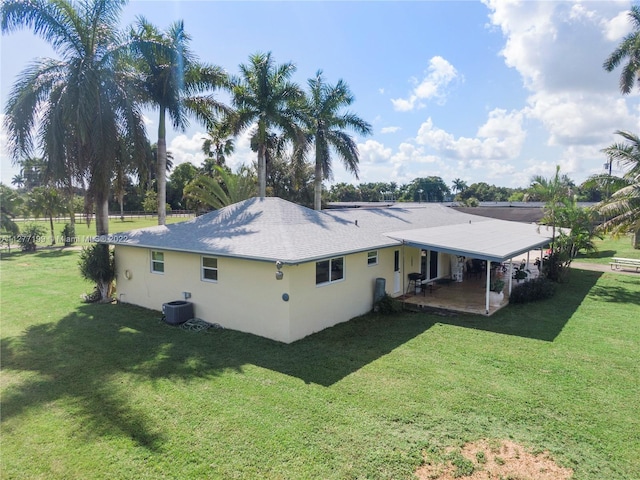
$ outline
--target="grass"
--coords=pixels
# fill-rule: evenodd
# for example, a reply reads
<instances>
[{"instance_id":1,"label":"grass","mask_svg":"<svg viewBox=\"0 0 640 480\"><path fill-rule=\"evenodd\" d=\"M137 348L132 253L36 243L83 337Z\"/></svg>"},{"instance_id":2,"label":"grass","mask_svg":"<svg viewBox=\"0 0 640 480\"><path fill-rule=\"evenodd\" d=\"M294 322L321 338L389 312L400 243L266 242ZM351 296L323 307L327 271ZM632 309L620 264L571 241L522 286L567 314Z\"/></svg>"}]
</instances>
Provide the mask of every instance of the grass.
<instances>
[{"instance_id":1,"label":"grass","mask_svg":"<svg viewBox=\"0 0 640 480\"><path fill-rule=\"evenodd\" d=\"M604 237L602 240L596 239L595 242L597 248L596 252L585 254L579 254L575 260L579 262L585 262L601 264L609 264L611 257L636 258L640 259L640 250L634 249L632 245L631 237L628 235L616 239L609 236Z\"/></svg>"},{"instance_id":2,"label":"grass","mask_svg":"<svg viewBox=\"0 0 640 480\"><path fill-rule=\"evenodd\" d=\"M109 222L109 233L117 233L157 225L157 217L149 215L150 216L137 218L127 217L123 220L116 218L111 218ZM95 224L95 220L88 226L79 215L76 220L75 230L77 241L76 245L87 245L91 243L90 239L96 235ZM39 247L51 245L51 233L49 221L41 219L39 220L27 220L17 222L22 231L24 225L32 223L40 225L44 228L45 233L41 239L37 243ZM54 228L56 240L56 246L62 246L64 242L62 231L68 220L59 219L54 221ZM168 224L184 221L189 219L189 217L181 216L167 216L166 220ZM19 245L13 243L11 249L19 249Z\"/></svg>"},{"instance_id":3,"label":"grass","mask_svg":"<svg viewBox=\"0 0 640 480\"><path fill-rule=\"evenodd\" d=\"M77 251L51 250L33 254L11 253L0 261L2 277L2 377L1 468L5 479L220 478L316 479L410 478L425 454L446 456L446 448L481 439L511 439L533 450L548 450L561 465L575 469L575 479L637 478L640 471L640 338L639 317L640 282L633 276L575 270L554 299L536 304L507 307L490 318L403 313L390 316L366 315L289 345L229 330L192 333L159 322L159 313L127 305L82 305L80 295L92 288L77 275Z\"/></svg>"}]
</instances>

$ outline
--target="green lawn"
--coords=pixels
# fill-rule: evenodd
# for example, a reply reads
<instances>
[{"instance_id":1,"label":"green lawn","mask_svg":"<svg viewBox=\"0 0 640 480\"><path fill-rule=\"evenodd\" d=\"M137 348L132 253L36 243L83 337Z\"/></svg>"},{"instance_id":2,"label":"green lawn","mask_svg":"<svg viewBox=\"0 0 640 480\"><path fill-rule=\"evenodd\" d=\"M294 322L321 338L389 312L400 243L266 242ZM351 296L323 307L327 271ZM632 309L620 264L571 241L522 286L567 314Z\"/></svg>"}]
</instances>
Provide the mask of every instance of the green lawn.
<instances>
[{"instance_id":1,"label":"green lawn","mask_svg":"<svg viewBox=\"0 0 640 480\"><path fill-rule=\"evenodd\" d=\"M632 248L632 244L631 237L627 235L616 239L609 236L604 237L602 240L596 239L595 243L597 247L597 251L589 254L579 254L575 260L579 262L588 262L602 264L609 264L611 257L618 257L640 259L640 250Z\"/></svg>"},{"instance_id":2,"label":"green lawn","mask_svg":"<svg viewBox=\"0 0 640 480\"><path fill-rule=\"evenodd\" d=\"M127 217L123 220L116 218L111 218L109 222L109 233L117 233L157 225L157 217L149 215L150 216L137 218ZM75 231L78 245L88 245L96 235L95 222L94 220L88 226L79 215L76 220ZM21 230L27 224L33 223L43 226L45 233L41 241L37 242L39 246L49 246L51 243L51 233L49 221L40 219L36 221L32 220L26 220L17 222ZM62 246L64 242L62 234L63 229L68 220L61 220L54 220L54 229L56 240L56 246ZM173 223L187 220L191 217L179 216L167 216L166 223ZM18 244L12 244L11 250L20 248Z\"/></svg>"},{"instance_id":3,"label":"green lawn","mask_svg":"<svg viewBox=\"0 0 640 480\"><path fill-rule=\"evenodd\" d=\"M575 469L575 479L640 479L640 281L637 277L576 270L551 301L503 309L491 318L408 313L390 317L367 315L288 345L228 330L195 333L162 324L158 313L128 305L82 305L79 295L92 289L77 276L77 251L51 250L32 254L12 253L1 260L2 372L1 478L81 479L234 478L305 479L410 478L426 452L436 457L444 448L479 439L511 439L537 451L548 449L559 464Z\"/></svg>"}]
</instances>

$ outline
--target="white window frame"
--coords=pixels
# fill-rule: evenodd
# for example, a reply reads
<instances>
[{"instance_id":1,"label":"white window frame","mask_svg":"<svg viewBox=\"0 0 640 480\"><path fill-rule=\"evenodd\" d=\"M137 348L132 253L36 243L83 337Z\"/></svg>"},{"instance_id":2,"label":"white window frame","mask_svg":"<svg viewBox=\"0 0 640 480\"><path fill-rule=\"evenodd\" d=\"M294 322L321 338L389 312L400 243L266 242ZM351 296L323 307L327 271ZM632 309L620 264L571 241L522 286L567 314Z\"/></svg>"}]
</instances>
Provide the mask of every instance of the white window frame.
<instances>
[{"instance_id":1,"label":"white window frame","mask_svg":"<svg viewBox=\"0 0 640 480\"><path fill-rule=\"evenodd\" d=\"M212 283L218 283L218 273L219 269L218 264L218 258L210 256L201 256L201 266L200 270L201 274L201 281ZM216 261L216 267L210 267L204 265L206 259L211 259ZM216 279L210 279L205 277L205 271L215 271Z\"/></svg>"},{"instance_id":2,"label":"white window frame","mask_svg":"<svg viewBox=\"0 0 640 480\"><path fill-rule=\"evenodd\" d=\"M316 263L316 286L323 286L344 281L346 277L346 264L344 255L339 257L334 257L329 259L318 261ZM317 280L317 273L318 263L329 262L329 281L319 282ZM332 279L331 273L333 270L333 265L334 261L339 261L337 260L342 260L342 276L336 279Z\"/></svg>"},{"instance_id":3,"label":"white window frame","mask_svg":"<svg viewBox=\"0 0 640 480\"><path fill-rule=\"evenodd\" d=\"M152 250L150 252L150 265L151 273L158 274L165 274L165 260L164 251ZM161 260L154 258L154 254L159 254L163 257ZM162 270L158 270L155 265L162 265Z\"/></svg>"},{"instance_id":4,"label":"white window frame","mask_svg":"<svg viewBox=\"0 0 640 480\"><path fill-rule=\"evenodd\" d=\"M373 266L378 265L379 257L378 249L373 251L371 251L367 252L367 265L369 266Z\"/></svg>"}]
</instances>

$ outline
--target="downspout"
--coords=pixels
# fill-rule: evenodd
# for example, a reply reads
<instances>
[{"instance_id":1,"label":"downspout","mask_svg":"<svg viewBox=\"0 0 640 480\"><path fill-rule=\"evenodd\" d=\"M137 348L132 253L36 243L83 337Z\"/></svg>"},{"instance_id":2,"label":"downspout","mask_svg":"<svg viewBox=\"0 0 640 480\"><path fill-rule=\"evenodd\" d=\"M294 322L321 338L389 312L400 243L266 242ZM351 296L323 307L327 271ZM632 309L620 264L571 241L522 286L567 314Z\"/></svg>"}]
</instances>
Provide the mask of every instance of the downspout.
<instances>
[{"instance_id":1,"label":"downspout","mask_svg":"<svg viewBox=\"0 0 640 480\"><path fill-rule=\"evenodd\" d=\"M401 257L400 272L399 272L402 280L401 285L402 283L402 295L406 294L407 285L405 285L405 273L404 275L406 265L405 264L405 251L406 245L405 240L402 240L401 247Z\"/></svg>"},{"instance_id":2,"label":"downspout","mask_svg":"<svg viewBox=\"0 0 640 480\"><path fill-rule=\"evenodd\" d=\"M488 316L489 312L489 304L490 282L490 261L487 260L486 263L487 263L486 274L486 286L485 301L485 305L486 313Z\"/></svg>"}]
</instances>

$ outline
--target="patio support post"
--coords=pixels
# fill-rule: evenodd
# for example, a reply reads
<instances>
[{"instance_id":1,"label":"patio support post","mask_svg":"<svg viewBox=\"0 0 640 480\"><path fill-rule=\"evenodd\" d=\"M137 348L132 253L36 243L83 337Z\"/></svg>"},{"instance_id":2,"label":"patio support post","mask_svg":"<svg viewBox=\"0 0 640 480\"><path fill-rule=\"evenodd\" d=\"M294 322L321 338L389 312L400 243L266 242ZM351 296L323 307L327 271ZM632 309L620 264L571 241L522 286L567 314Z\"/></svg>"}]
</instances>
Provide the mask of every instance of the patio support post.
<instances>
[{"instance_id":1,"label":"patio support post","mask_svg":"<svg viewBox=\"0 0 640 480\"><path fill-rule=\"evenodd\" d=\"M489 303L490 281L490 274L491 276L490 262L488 259L486 262L487 266L486 271L486 286L485 301L485 305L486 313L488 316L489 312Z\"/></svg>"},{"instance_id":2,"label":"patio support post","mask_svg":"<svg viewBox=\"0 0 640 480\"><path fill-rule=\"evenodd\" d=\"M513 259L510 259L509 264L509 274L508 290L510 296L512 290L513 270Z\"/></svg>"}]
</instances>

